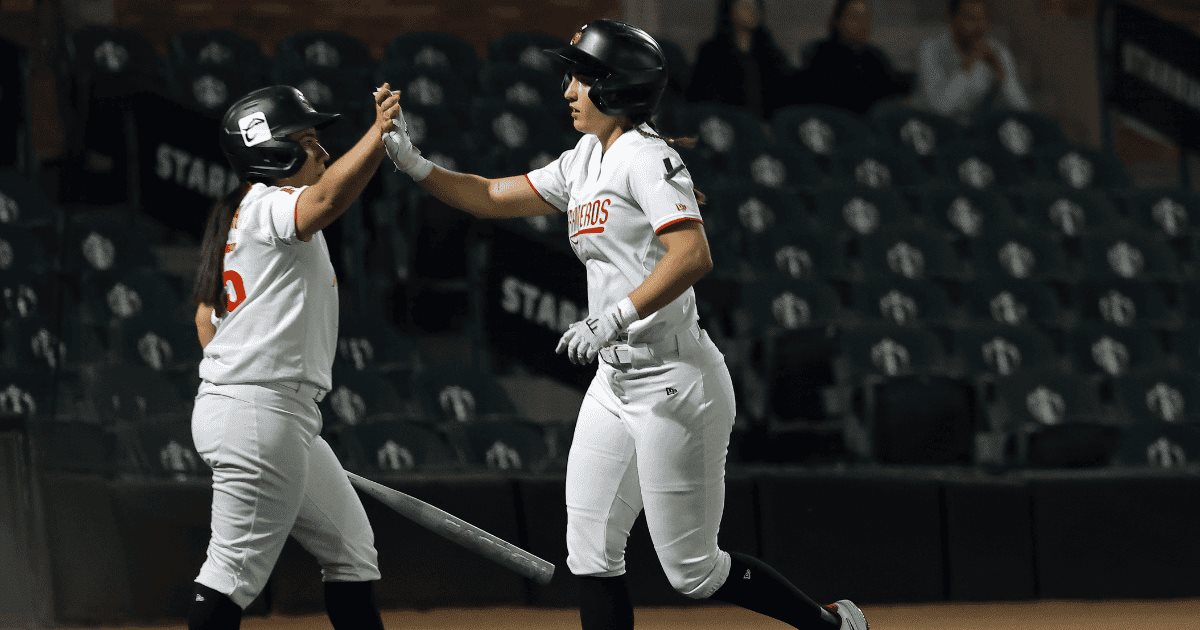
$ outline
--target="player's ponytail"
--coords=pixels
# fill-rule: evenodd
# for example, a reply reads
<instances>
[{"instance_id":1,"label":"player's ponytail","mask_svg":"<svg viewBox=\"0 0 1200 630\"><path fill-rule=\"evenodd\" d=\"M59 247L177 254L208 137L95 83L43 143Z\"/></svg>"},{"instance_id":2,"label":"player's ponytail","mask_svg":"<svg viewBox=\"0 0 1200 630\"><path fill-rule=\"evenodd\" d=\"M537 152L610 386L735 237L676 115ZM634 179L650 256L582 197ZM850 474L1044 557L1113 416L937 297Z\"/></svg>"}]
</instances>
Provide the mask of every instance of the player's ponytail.
<instances>
[{"instance_id":1,"label":"player's ponytail","mask_svg":"<svg viewBox=\"0 0 1200 630\"><path fill-rule=\"evenodd\" d=\"M634 126L638 133L645 137L657 139L664 141L667 145L673 148L681 147L685 149L692 149L696 147L698 143L697 137L693 136L685 136L679 137L662 135L652 121L647 120L643 123L652 131L648 132L639 125ZM705 194L697 188L693 187L693 192L697 200L698 204L702 205L706 204L707 198Z\"/></svg>"},{"instance_id":2,"label":"player's ponytail","mask_svg":"<svg viewBox=\"0 0 1200 630\"><path fill-rule=\"evenodd\" d=\"M207 221L200 251L200 261L192 292L192 297L195 305L207 305L212 307L218 316L224 315L226 307L226 295L223 264L226 244L234 216L244 197L250 189L250 183L243 183L231 191L212 208Z\"/></svg>"}]
</instances>

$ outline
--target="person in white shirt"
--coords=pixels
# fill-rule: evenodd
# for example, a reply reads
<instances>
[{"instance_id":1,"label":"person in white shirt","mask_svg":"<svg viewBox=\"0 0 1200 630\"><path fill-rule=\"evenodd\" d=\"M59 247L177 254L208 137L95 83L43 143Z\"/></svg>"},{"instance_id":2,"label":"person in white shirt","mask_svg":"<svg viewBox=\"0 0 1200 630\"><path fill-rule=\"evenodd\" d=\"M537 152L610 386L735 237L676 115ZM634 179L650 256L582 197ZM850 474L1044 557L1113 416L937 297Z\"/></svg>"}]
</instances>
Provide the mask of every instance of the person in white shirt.
<instances>
[{"instance_id":1,"label":"person in white shirt","mask_svg":"<svg viewBox=\"0 0 1200 630\"><path fill-rule=\"evenodd\" d=\"M984 0L949 0L949 30L924 41L919 52L918 77L918 97L929 110L967 123L979 113L994 109L1028 110L1031 104L1021 84L1013 57L1008 48L989 34L988 10Z\"/></svg>"},{"instance_id":2,"label":"person in white shirt","mask_svg":"<svg viewBox=\"0 0 1200 630\"><path fill-rule=\"evenodd\" d=\"M330 388L338 322L337 284L322 230L343 214L377 170L385 153L381 139L399 113L399 98L386 83L374 93L375 121L353 148L326 169L329 156L318 142L318 130L335 121L339 115L317 113L297 89L282 85L255 90L233 104L223 118L220 147L244 183L213 209L206 227L194 290L197 332L203 349L200 385L191 419L195 448L213 472L211 535L205 562L196 577L189 617L190 630L225 630L239 628L242 611L261 592L289 534L318 559L322 568L327 612L336 630L383 629L372 586L380 578L373 534L363 508L335 454L320 435L322 420L317 404Z\"/></svg>"},{"instance_id":3,"label":"person in white shirt","mask_svg":"<svg viewBox=\"0 0 1200 630\"><path fill-rule=\"evenodd\" d=\"M568 66L562 86L576 130L584 134L574 147L546 166L522 176L491 179L445 170L424 159L408 137L402 114L384 140L393 163L437 199L480 218L505 218L567 212L569 244L586 268L589 316L566 329L555 350L577 364L600 363L580 409L568 460L566 487L568 567L580 580L580 617L583 630L620 630L633 628L633 610L624 578L626 540L638 514L643 511L661 564L674 589L691 598L723 600L773 617L798 628L868 630L862 612L848 600L820 607L762 560L718 548L717 534L723 510L725 462L735 413L734 392L724 357L698 323L693 284L713 267L693 180L670 139L661 137L650 123L667 81L666 62L658 43L642 30L610 19L585 24L567 46L549 52Z\"/></svg>"}]
</instances>

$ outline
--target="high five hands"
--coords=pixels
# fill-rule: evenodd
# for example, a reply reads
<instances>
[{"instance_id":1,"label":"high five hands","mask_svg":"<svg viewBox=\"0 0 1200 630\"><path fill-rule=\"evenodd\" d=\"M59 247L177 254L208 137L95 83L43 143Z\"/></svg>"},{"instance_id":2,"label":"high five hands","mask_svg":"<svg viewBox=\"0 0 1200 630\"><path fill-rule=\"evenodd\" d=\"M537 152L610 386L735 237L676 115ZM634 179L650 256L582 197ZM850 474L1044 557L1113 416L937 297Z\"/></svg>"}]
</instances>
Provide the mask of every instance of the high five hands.
<instances>
[{"instance_id":1,"label":"high five hands","mask_svg":"<svg viewBox=\"0 0 1200 630\"><path fill-rule=\"evenodd\" d=\"M406 173L415 181L422 181L433 168L433 163L421 156L420 151L413 144L408 134L407 126L399 100L401 95L399 91L391 91L389 84L385 82L375 94L377 109L377 124L387 154L398 170Z\"/></svg>"}]
</instances>

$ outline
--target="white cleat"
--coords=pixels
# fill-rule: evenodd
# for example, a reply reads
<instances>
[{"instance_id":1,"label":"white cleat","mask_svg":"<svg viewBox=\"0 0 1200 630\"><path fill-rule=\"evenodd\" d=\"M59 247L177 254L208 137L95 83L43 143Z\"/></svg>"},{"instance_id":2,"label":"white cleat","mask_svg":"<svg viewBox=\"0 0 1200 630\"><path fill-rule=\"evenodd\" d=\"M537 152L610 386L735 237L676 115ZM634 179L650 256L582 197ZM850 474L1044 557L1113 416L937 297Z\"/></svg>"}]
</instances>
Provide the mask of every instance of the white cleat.
<instances>
[{"instance_id":1,"label":"white cleat","mask_svg":"<svg viewBox=\"0 0 1200 630\"><path fill-rule=\"evenodd\" d=\"M869 625L863 613L859 607L849 600L842 599L835 603L827 605L826 608L840 617L841 623L839 630L869 630Z\"/></svg>"}]
</instances>

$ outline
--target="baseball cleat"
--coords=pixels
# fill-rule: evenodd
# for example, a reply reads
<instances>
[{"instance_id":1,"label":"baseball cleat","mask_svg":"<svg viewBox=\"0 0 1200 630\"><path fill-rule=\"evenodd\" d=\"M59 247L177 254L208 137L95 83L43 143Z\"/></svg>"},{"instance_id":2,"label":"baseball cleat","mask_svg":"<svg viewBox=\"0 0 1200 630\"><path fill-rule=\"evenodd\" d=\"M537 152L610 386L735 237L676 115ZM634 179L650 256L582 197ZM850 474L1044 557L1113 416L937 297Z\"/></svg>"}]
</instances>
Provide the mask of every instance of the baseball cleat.
<instances>
[{"instance_id":1,"label":"baseball cleat","mask_svg":"<svg viewBox=\"0 0 1200 630\"><path fill-rule=\"evenodd\" d=\"M841 619L841 624L838 630L869 630L869 625L863 613L859 607L849 600L844 599L828 605L824 608L834 613Z\"/></svg>"}]
</instances>

